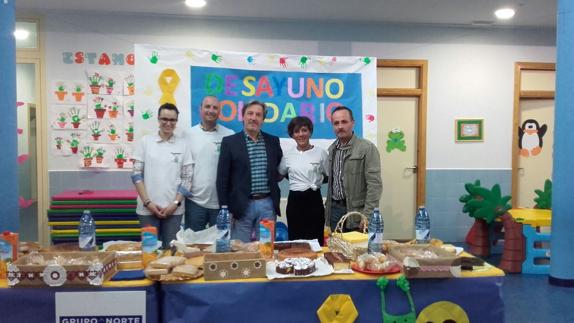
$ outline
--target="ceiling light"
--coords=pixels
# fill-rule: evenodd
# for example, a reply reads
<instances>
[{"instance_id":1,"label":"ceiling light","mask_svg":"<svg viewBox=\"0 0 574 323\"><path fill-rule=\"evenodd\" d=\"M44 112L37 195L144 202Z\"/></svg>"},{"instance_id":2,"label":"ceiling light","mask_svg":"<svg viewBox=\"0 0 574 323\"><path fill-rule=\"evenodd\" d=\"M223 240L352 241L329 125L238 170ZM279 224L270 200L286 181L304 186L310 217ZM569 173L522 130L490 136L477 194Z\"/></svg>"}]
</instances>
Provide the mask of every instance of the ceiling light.
<instances>
[{"instance_id":1,"label":"ceiling light","mask_svg":"<svg viewBox=\"0 0 574 323\"><path fill-rule=\"evenodd\" d=\"M495 16L499 19L504 19L502 20L511 19L515 14L515 10L511 8L502 8L495 11Z\"/></svg>"},{"instance_id":2,"label":"ceiling light","mask_svg":"<svg viewBox=\"0 0 574 323\"><path fill-rule=\"evenodd\" d=\"M14 32L14 37L18 40L24 40L28 38L30 33L29 32L28 30L22 29L16 29Z\"/></svg>"},{"instance_id":3,"label":"ceiling light","mask_svg":"<svg viewBox=\"0 0 574 323\"><path fill-rule=\"evenodd\" d=\"M194 8L201 8L205 6L206 5L206 1L204 0L185 0L185 4L189 7Z\"/></svg>"}]
</instances>

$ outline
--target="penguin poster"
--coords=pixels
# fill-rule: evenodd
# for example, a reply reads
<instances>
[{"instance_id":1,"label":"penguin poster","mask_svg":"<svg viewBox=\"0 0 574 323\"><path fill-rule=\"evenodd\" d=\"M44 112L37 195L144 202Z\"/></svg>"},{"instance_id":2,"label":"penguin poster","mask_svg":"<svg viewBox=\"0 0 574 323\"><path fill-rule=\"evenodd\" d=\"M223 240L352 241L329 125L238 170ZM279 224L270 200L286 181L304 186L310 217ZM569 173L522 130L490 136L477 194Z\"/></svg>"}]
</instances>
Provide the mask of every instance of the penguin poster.
<instances>
[{"instance_id":1,"label":"penguin poster","mask_svg":"<svg viewBox=\"0 0 574 323\"><path fill-rule=\"evenodd\" d=\"M519 154L524 157L537 156L542 151L543 143L543 137L547 130L547 126L548 125L544 124L540 127L539 122L533 119L528 119L523 122L522 126L518 128L519 136L518 147L519 145Z\"/></svg>"}]
</instances>

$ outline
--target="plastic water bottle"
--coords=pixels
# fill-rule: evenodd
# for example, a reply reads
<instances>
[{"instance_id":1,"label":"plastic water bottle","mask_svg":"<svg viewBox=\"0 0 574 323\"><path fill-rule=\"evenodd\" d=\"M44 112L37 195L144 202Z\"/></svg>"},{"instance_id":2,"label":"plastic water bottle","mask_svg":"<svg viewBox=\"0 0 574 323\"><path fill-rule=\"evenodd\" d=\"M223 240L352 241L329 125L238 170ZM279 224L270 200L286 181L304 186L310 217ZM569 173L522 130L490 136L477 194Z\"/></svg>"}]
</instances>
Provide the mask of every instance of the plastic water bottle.
<instances>
[{"instance_id":1,"label":"plastic water bottle","mask_svg":"<svg viewBox=\"0 0 574 323\"><path fill-rule=\"evenodd\" d=\"M430 243L430 218L424 206L420 206L415 217L415 227L416 243Z\"/></svg>"},{"instance_id":2,"label":"plastic water bottle","mask_svg":"<svg viewBox=\"0 0 574 323\"><path fill-rule=\"evenodd\" d=\"M372 214L369 219L368 230L368 253L382 252L383 237L384 225L383 219L378 208L375 208Z\"/></svg>"},{"instance_id":3,"label":"plastic water bottle","mask_svg":"<svg viewBox=\"0 0 574 323\"><path fill-rule=\"evenodd\" d=\"M89 210L84 210L82 215L80 221L78 229L79 233L79 246L80 250L85 251L92 251L96 250L96 226L94 221Z\"/></svg>"},{"instance_id":4,"label":"plastic water bottle","mask_svg":"<svg viewBox=\"0 0 574 323\"><path fill-rule=\"evenodd\" d=\"M223 205L219 212L217 219L217 225L216 223L218 234L217 232L216 247L216 253L225 252L230 252L230 218L229 211L226 205Z\"/></svg>"}]
</instances>

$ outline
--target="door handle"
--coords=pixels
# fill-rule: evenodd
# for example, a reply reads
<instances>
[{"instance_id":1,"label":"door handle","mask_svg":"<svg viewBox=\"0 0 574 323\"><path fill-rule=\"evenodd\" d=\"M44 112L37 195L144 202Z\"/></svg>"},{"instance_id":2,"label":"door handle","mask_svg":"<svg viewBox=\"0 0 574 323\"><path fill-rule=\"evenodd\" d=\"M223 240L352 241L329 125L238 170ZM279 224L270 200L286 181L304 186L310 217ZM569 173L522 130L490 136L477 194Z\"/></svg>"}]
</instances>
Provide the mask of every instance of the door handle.
<instances>
[{"instance_id":1,"label":"door handle","mask_svg":"<svg viewBox=\"0 0 574 323\"><path fill-rule=\"evenodd\" d=\"M411 167L406 167L405 169L413 170L412 171L413 173L417 173L418 167L415 165Z\"/></svg>"}]
</instances>

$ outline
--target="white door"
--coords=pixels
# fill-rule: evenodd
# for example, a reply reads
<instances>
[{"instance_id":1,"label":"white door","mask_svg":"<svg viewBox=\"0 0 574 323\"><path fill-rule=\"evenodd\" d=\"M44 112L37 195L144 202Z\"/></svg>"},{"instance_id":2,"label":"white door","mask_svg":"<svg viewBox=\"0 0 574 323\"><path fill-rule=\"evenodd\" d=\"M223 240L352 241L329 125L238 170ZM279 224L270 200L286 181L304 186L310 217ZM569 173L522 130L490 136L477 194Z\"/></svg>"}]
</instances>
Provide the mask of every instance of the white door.
<instances>
[{"instance_id":1,"label":"white door","mask_svg":"<svg viewBox=\"0 0 574 323\"><path fill-rule=\"evenodd\" d=\"M545 181L552 178L552 164L554 129L554 100L523 100L520 106L521 110L520 115L520 128L518 142L513 143L523 147L519 150L518 175L518 194L516 203L518 207L526 207L531 208L535 205L534 198L537 197L534 190L538 189L543 190Z\"/></svg>"},{"instance_id":2,"label":"white door","mask_svg":"<svg viewBox=\"0 0 574 323\"><path fill-rule=\"evenodd\" d=\"M518 137L513 144L518 145L518 162L517 181L516 206L532 208L535 204L534 199L536 197L535 190L543 190L545 181L552 178L554 129L554 99L520 99L520 115ZM520 88L523 92L554 91L555 87L555 72L548 70L522 70L520 76Z\"/></svg>"},{"instance_id":3,"label":"white door","mask_svg":"<svg viewBox=\"0 0 574 323\"><path fill-rule=\"evenodd\" d=\"M416 207L417 159L417 115L418 99L402 97L383 97L378 99L378 146L381 159L383 186L383 192L380 207L383 215L385 227L384 229L385 239L412 239L414 235L414 218Z\"/></svg>"}]
</instances>

